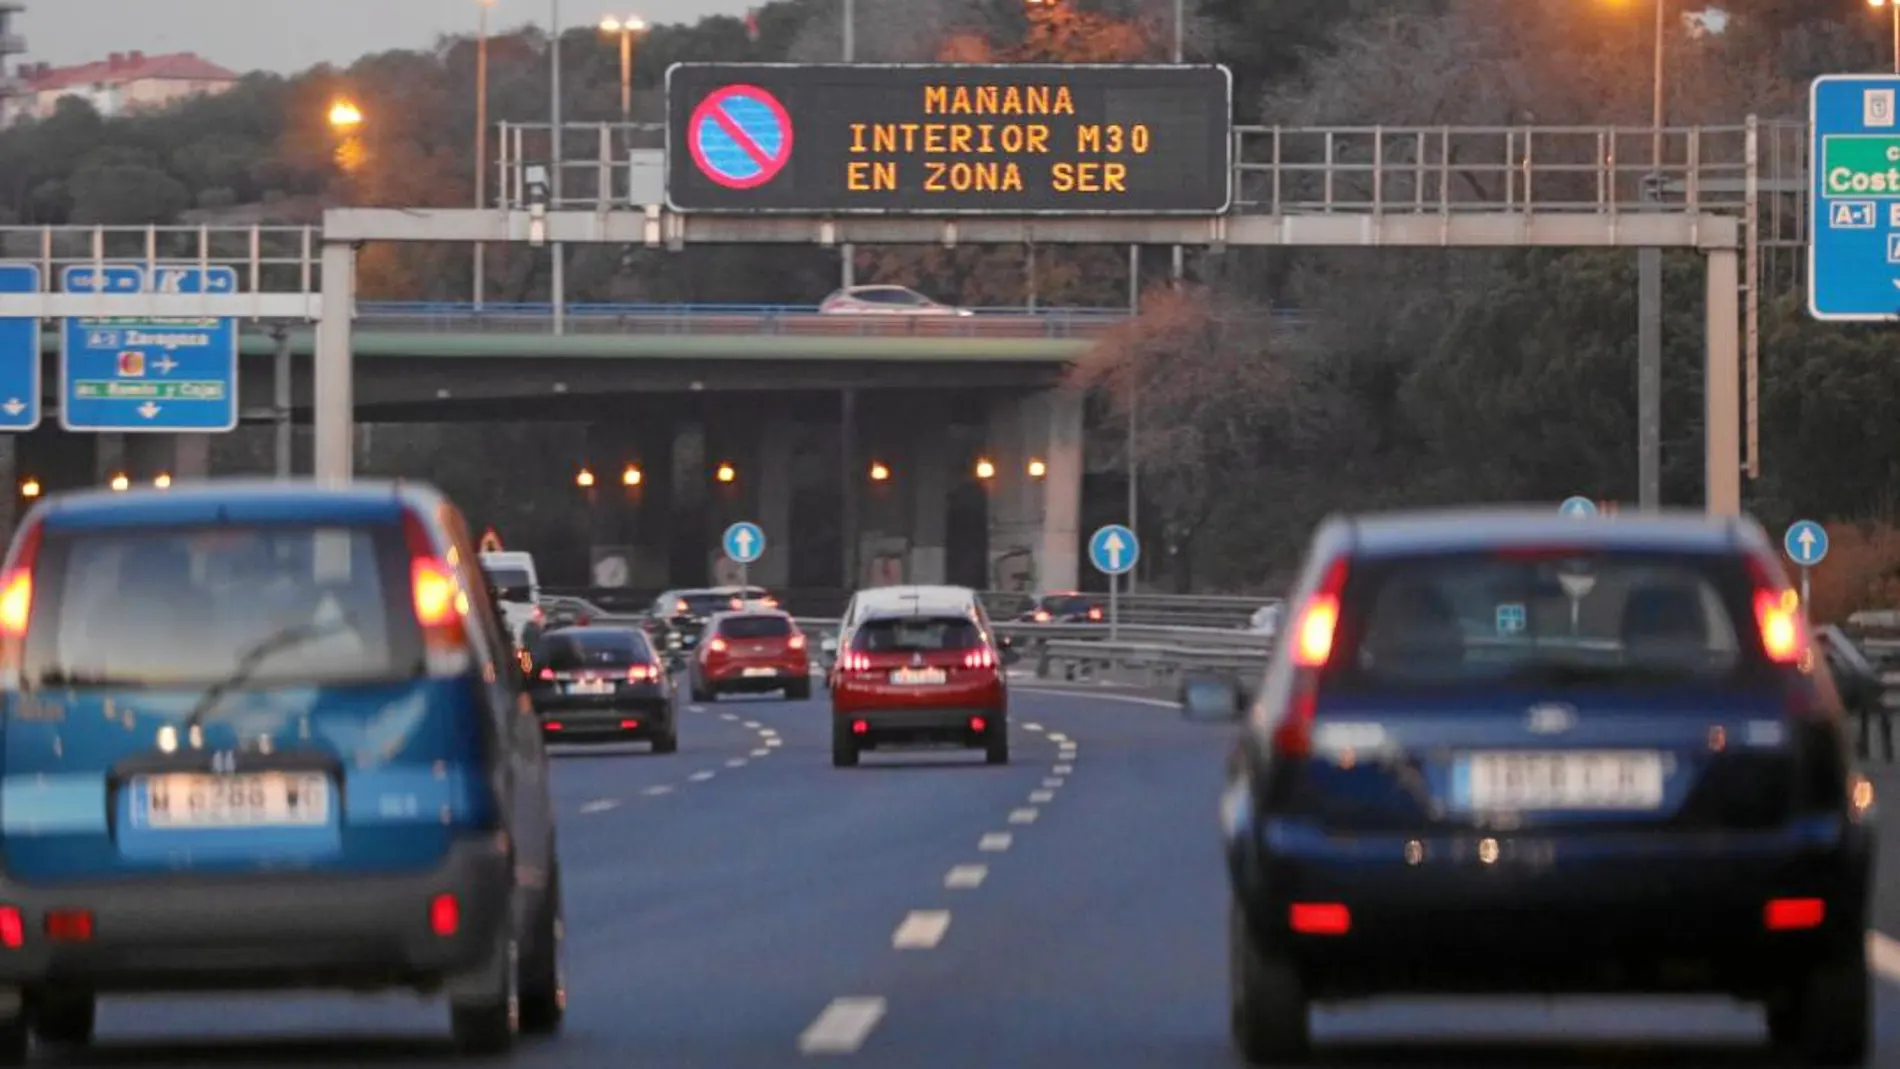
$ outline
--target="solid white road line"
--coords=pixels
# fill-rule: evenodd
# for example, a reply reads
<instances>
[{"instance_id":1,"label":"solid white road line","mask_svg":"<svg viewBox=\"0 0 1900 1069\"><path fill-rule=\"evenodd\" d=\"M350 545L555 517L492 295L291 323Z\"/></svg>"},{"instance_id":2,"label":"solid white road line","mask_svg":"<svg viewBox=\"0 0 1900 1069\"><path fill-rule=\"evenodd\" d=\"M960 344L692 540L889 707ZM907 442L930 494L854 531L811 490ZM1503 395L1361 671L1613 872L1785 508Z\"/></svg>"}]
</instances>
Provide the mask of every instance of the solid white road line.
<instances>
[{"instance_id":1,"label":"solid white road line","mask_svg":"<svg viewBox=\"0 0 1900 1069\"><path fill-rule=\"evenodd\" d=\"M1009 822L1013 824L1027 824L1035 822L1040 812L1034 808L1020 808L1012 811L1009 816Z\"/></svg>"},{"instance_id":2,"label":"solid white road line","mask_svg":"<svg viewBox=\"0 0 1900 1069\"><path fill-rule=\"evenodd\" d=\"M1900 984L1900 942L1877 931L1869 931L1868 936L1869 961L1872 968L1880 977L1891 983Z\"/></svg>"},{"instance_id":3,"label":"solid white road line","mask_svg":"<svg viewBox=\"0 0 1900 1069\"><path fill-rule=\"evenodd\" d=\"M1011 834L1006 832L994 832L983 835L979 841L978 847L980 851L989 852L999 852L1006 851L1010 848L1013 838Z\"/></svg>"},{"instance_id":4,"label":"solid white road line","mask_svg":"<svg viewBox=\"0 0 1900 1069\"><path fill-rule=\"evenodd\" d=\"M1035 804L1043 804L1052 801L1055 795L1054 791L1045 789L1032 791L1028 797L1028 801Z\"/></svg>"},{"instance_id":5,"label":"solid white road line","mask_svg":"<svg viewBox=\"0 0 1900 1069\"><path fill-rule=\"evenodd\" d=\"M658 796L667 794L673 792L673 787L669 785L659 785L646 788L643 793L649 796Z\"/></svg>"},{"instance_id":6,"label":"solid white road line","mask_svg":"<svg viewBox=\"0 0 1900 1069\"><path fill-rule=\"evenodd\" d=\"M744 767L748 762L746 758L734 758L729 760L724 764L728 768L737 768Z\"/></svg>"},{"instance_id":7,"label":"solid white road line","mask_svg":"<svg viewBox=\"0 0 1900 1069\"><path fill-rule=\"evenodd\" d=\"M583 814L594 814L609 811L618 807L620 803L617 799L601 798L584 803L580 808L579 812Z\"/></svg>"},{"instance_id":8,"label":"solid white road line","mask_svg":"<svg viewBox=\"0 0 1900 1069\"><path fill-rule=\"evenodd\" d=\"M941 942L950 924L951 918L949 911L939 910L911 911L893 933L892 942L893 949L932 949Z\"/></svg>"},{"instance_id":9,"label":"solid white road line","mask_svg":"<svg viewBox=\"0 0 1900 1069\"><path fill-rule=\"evenodd\" d=\"M887 1000L874 996L835 998L799 1037L798 1048L804 1054L849 1054L859 1049L885 1014Z\"/></svg>"},{"instance_id":10,"label":"solid white road line","mask_svg":"<svg viewBox=\"0 0 1900 1069\"><path fill-rule=\"evenodd\" d=\"M712 779L716 773L709 770L703 770L692 774L687 778L692 782L703 782Z\"/></svg>"},{"instance_id":11,"label":"solid white road line","mask_svg":"<svg viewBox=\"0 0 1900 1069\"><path fill-rule=\"evenodd\" d=\"M945 877L944 887L954 889L973 889L981 886L987 875L987 866L979 864L968 864L953 867Z\"/></svg>"}]
</instances>

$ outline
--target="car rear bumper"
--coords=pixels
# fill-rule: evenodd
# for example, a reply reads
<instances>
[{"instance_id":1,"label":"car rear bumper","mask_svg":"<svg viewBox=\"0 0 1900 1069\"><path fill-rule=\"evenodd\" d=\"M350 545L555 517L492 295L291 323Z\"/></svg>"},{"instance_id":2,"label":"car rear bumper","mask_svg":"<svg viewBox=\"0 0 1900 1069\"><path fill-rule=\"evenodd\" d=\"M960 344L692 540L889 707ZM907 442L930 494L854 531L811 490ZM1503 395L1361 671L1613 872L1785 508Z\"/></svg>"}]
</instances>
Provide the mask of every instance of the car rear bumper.
<instances>
[{"instance_id":1,"label":"car rear bumper","mask_svg":"<svg viewBox=\"0 0 1900 1069\"><path fill-rule=\"evenodd\" d=\"M544 738L550 741L602 739L641 740L664 734L674 727L674 717L671 703L662 697L615 696L607 699L560 699L558 703L537 704Z\"/></svg>"},{"instance_id":2,"label":"car rear bumper","mask_svg":"<svg viewBox=\"0 0 1900 1069\"><path fill-rule=\"evenodd\" d=\"M979 707L836 711L834 716L845 725L861 748L924 746L956 746L966 748L981 748L997 733L1007 731L1007 717L1004 711ZM984 722L980 732L973 725L974 719ZM854 729L857 721L866 725L862 731Z\"/></svg>"},{"instance_id":3,"label":"car rear bumper","mask_svg":"<svg viewBox=\"0 0 1900 1069\"><path fill-rule=\"evenodd\" d=\"M1341 998L1367 994L1544 991L1720 991L1755 998L1864 939L1870 891L1871 847L1864 828L1831 834L1819 822L1759 833L1515 834L1448 836L1364 835L1333 838L1297 826L1269 824L1256 869L1238 868L1236 888L1263 948L1301 961L1316 988ZM1766 913L1771 899L1820 899L1826 916L1815 927L1770 930ZM1349 911L1349 929L1340 935L1297 931L1292 917L1295 904L1342 905Z\"/></svg>"},{"instance_id":4,"label":"car rear bumper","mask_svg":"<svg viewBox=\"0 0 1900 1069\"><path fill-rule=\"evenodd\" d=\"M722 666L717 670L702 672L702 678L708 687L722 691L769 691L782 689L789 685L810 679L809 663L783 663L771 664L755 663ZM755 674L770 671L769 675ZM748 676L748 670L756 673Z\"/></svg>"},{"instance_id":5,"label":"car rear bumper","mask_svg":"<svg viewBox=\"0 0 1900 1069\"><path fill-rule=\"evenodd\" d=\"M489 957L509 914L514 864L497 836L458 839L440 865L422 872L368 876L278 875L225 877L199 876L45 887L0 882L0 902L21 910L25 937L20 948L0 948L0 989L54 985L106 992L147 992L273 988L370 988L398 986L432 989L455 975L478 969ZM47 934L50 913L89 910L92 936L84 941L56 941ZM441 894L455 895L459 915L454 933L445 937L432 930L432 902Z\"/></svg>"}]
</instances>

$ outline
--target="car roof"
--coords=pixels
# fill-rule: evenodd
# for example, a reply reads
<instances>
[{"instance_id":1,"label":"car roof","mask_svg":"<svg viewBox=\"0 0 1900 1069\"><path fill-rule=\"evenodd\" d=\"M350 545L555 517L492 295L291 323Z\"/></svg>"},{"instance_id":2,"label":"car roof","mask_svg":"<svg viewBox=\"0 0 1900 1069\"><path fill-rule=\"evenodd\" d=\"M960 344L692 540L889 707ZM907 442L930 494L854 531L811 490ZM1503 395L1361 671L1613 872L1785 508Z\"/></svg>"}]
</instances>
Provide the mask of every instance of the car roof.
<instances>
[{"instance_id":1,"label":"car roof","mask_svg":"<svg viewBox=\"0 0 1900 1069\"><path fill-rule=\"evenodd\" d=\"M1570 518L1553 510L1516 507L1491 507L1450 510L1388 512L1338 518L1333 525L1343 526L1350 552L1355 558L1481 551L1490 549L1557 545L1614 550L1645 550L1670 552L1739 553L1769 548L1766 537L1754 521L1680 509L1617 517ZM1324 527L1315 542L1322 543L1330 536Z\"/></svg>"},{"instance_id":2,"label":"car roof","mask_svg":"<svg viewBox=\"0 0 1900 1069\"><path fill-rule=\"evenodd\" d=\"M792 619L788 612L777 609L747 609L722 611L711 615L710 620L715 623L734 618L775 618Z\"/></svg>"},{"instance_id":3,"label":"car roof","mask_svg":"<svg viewBox=\"0 0 1900 1069\"><path fill-rule=\"evenodd\" d=\"M975 607L967 603L960 604L943 602L909 605L880 605L871 607L864 612L861 622L866 623L882 620L937 618L954 618L975 621Z\"/></svg>"},{"instance_id":4,"label":"car roof","mask_svg":"<svg viewBox=\"0 0 1900 1069\"><path fill-rule=\"evenodd\" d=\"M357 480L343 486L326 486L311 480L220 479L179 484L168 489L88 490L52 495L36 505L27 518L42 520L48 529L125 528L233 523L276 523L302 521L355 522L393 522L409 507L428 521L445 497L429 484L387 480Z\"/></svg>"},{"instance_id":5,"label":"car roof","mask_svg":"<svg viewBox=\"0 0 1900 1069\"><path fill-rule=\"evenodd\" d=\"M917 600L950 603L966 603L978 601L978 594L970 588L946 585L897 585L884 587L877 587L860 590L853 596L862 605L892 604Z\"/></svg>"},{"instance_id":6,"label":"car roof","mask_svg":"<svg viewBox=\"0 0 1900 1069\"><path fill-rule=\"evenodd\" d=\"M633 626L602 624L564 626L543 632L542 638L547 638L568 635L591 636L626 635L638 638L644 637L643 632Z\"/></svg>"}]
</instances>

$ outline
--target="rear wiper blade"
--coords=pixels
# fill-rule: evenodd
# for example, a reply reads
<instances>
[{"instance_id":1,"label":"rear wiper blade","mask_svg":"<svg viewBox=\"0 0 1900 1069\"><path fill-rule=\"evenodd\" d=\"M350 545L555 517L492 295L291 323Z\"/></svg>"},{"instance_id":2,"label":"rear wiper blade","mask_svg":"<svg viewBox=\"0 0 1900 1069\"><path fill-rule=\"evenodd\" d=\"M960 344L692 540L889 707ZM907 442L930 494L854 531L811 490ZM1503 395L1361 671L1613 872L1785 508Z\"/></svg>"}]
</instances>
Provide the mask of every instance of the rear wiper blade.
<instances>
[{"instance_id":1,"label":"rear wiper blade","mask_svg":"<svg viewBox=\"0 0 1900 1069\"><path fill-rule=\"evenodd\" d=\"M295 625L269 635L254 644L241 655L233 671L223 679L206 688L185 718L183 724L187 730L201 725L210 712L227 693L247 682L261 665L270 657L289 648L348 629L352 619L347 615L334 620Z\"/></svg>"}]
</instances>

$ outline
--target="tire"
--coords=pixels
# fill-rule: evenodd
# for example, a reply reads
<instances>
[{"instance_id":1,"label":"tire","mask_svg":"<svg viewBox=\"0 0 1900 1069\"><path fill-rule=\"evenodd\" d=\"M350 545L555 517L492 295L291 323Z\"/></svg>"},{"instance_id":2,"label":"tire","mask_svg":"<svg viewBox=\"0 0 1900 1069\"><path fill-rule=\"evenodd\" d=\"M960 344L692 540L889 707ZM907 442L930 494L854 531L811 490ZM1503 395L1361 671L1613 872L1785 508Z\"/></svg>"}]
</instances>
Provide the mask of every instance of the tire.
<instances>
[{"instance_id":1,"label":"tire","mask_svg":"<svg viewBox=\"0 0 1900 1069\"><path fill-rule=\"evenodd\" d=\"M986 741L985 751L986 765L1008 765L1010 761L1010 742L1007 717L996 717L990 725L991 734Z\"/></svg>"},{"instance_id":2,"label":"tire","mask_svg":"<svg viewBox=\"0 0 1900 1069\"><path fill-rule=\"evenodd\" d=\"M832 734L832 765L837 768L856 767L859 762L859 748L840 720L834 719Z\"/></svg>"},{"instance_id":3,"label":"tire","mask_svg":"<svg viewBox=\"0 0 1900 1069\"><path fill-rule=\"evenodd\" d=\"M507 958L502 962L499 989L462 1001L451 1001L451 1029L454 1047L463 1056L482 1057L504 1055L514 1048L521 1029L519 986L521 965L518 944L510 937L503 951Z\"/></svg>"},{"instance_id":4,"label":"tire","mask_svg":"<svg viewBox=\"0 0 1900 1069\"><path fill-rule=\"evenodd\" d=\"M1303 979L1292 962L1273 959L1260 952L1240 903L1230 900L1229 937L1230 977L1230 1027L1235 1049L1249 1065L1266 1067L1301 1064L1309 1057L1311 1048L1308 1007Z\"/></svg>"},{"instance_id":5,"label":"tire","mask_svg":"<svg viewBox=\"0 0 1900 1069\"><path fill-rule=\"evenodd\" d=\"M31 1030L26 1019L20 1015L0 1023L0 1066L24 1066L29 1064L31 1052Z\"/></svg>"},{"instance_id":6,"label":"tire","mask_svg":"<svg viewBox=\"0 0 1900 1069\"><path fill-rule=\"evenodd\" d=\"M564 975L564 911L558 863L551 872L533 945L524 963L520 989L520 1029L525 1034L545 1036L555 1034L561 1029L566 1009L566 993Z\"/></svg>"},{"instance_id":7,"label":"tire","mask_svg":"<svg viewBox=\"0 0 1900 1069\"><path fill-rule=\"evenodd\" d=\"M696 676L691 678L690 689L692 700L697 703L713 703L717 701L717 696L716 692L705 687Z\"/></svg>"},{"instance_id":8,"label":"tire","mask_svg":"<svg viewBox=\"0 0 1900 1069\"><path fill-rule=\"evenodd\" d=\"M675 754L678 749L678 738L677 725L669 724L664 734L655 736L651 745L651 752L655 754Z\"/></svg>"},{"instance_id":9,"label":"tire","mask_svg":"<svg viewBox=\"0 0 1900 1069\"><path fill-rule=\"evenodd\" d=\"M34 1039L41 1044L51 1046L81 1047L90 1043L94 1033L97 1001L95 996L88 992L41 996L31 1015L31 1029Z\"/></svg>"},{"instance_id":10,"label":"tire","mask_svg":"<svg viewBox=\"0 0 1900 1069\"><path fill-rule=\"evenodd\" d=\"M789 683L785 690L785 699L789 701L805 701L810 700L812 692L810 677L803 680Z\"/></svg>"},{"instance_id":11,"label":"tire","mask_svg":"<svg viewBox=\"0 0 1900 1069\"><path fill-rule=\"evenodd\" d=\"M1872 1023L1871 986L1865 945L1858 945L1805 975L1770 1008L1768 1016L1771 1043L1795 1057L1797 1064L1819 1067L1859 1067L1867 1064L1870 1052Z\"/></svg>"}]
</instances>

